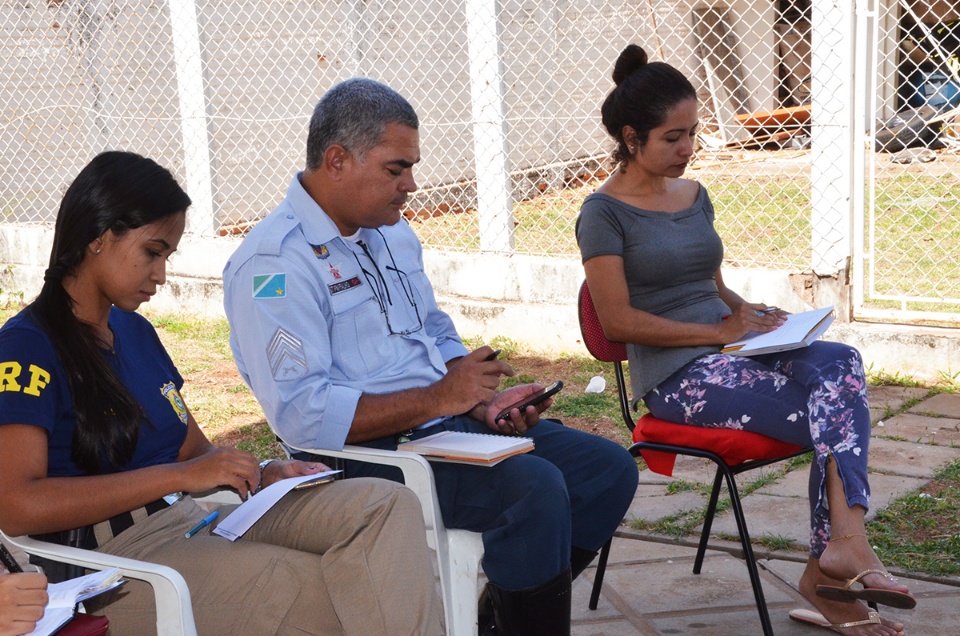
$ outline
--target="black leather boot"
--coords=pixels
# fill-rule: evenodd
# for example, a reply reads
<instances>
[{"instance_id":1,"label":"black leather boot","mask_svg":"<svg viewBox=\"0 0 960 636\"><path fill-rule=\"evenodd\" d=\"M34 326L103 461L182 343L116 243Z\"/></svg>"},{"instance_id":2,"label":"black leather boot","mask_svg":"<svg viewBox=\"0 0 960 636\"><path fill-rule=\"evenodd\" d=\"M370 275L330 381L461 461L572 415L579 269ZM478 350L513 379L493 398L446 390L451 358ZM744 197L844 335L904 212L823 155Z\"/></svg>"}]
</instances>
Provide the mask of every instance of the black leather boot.
<instances>
[{"instance_id":1,"label":"black leather boot","mask_svg":"<svg viewBox=\"0 0 960 636\"><path fill-rule=\"evenodd\" d=\"M494 610L489 588L491 583L486 583L481 592L478 602L478 632L479 636L495 636L497 633L495 625Z\"/></svg>"},{"instance_id":2,"label":"black leather boot","mask_svg":"<svg viewBox=\"0 0 960 636\"><path fill-rule=\"evenodd\" d=\"M487 583L482 590L478 602L478 636L495 636L497 633L495 625L493 605L488 587ZM570 565L571 579L575 580L590 564L598 556L598 551L592 551L572 546L571 551L571 561Z\"/></svg>"},{"instance_id":3,"label":"black leather boot","mask_svg":"<svg viewBox=\"0 0 960 636\"><path fill-rule=\"evenodd\" d=\"M494 609L496 632L497 636L569 636L571 627L571 572L568 568L556 576L543 584L520 590L506 590L491 583L486 585Z\"/></svg>"},{"instance_id":4,"label":"black leather boot","mask_svg":"<svg viewBox=\"0 0 960 636\"><path fill-rule=\"evenodd\" d=\"M572 580L575 580L590 564L598 555L598 551L591 551L573 546L571 549L571 560L570 567Z\"/></svg>"}]
</instances>

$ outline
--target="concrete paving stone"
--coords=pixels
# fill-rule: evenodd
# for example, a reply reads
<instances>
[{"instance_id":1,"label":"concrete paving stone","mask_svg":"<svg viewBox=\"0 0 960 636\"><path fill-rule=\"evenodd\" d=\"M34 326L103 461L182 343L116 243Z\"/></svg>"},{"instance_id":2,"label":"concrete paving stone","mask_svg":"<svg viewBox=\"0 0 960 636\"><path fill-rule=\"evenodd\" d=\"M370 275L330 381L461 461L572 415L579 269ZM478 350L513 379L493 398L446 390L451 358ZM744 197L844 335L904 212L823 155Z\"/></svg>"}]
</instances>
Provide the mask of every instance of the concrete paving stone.
<instances>
[{"instance_id":1,"label":"concrete paving stone","mask_svg":"<svg viewBox=\"0 0 960 636\"><path fill-rule=\"evenodd\" d=\"M622 618L617 619L597 621L590 622L586 619L580 620L574 619L571 628L571 636L641 636L645 633L638 630L632 623L627 620Z\"/></svg>"},{"instance_id":2,"label":"concrete paving stone","mask_svg":"<svg viewBox=\"0 0 960 636\"><path fill-rule=\"evenodd\" d=\"M673 479L679 479L684 481L712 485L716 474L716 465L709 460L695 457L683 456L678 456L673 475ZM756 478L760 473L756 471L777 472L782 471L782 466L787 462L777 462L761 469L744 474L744 478L749 479Z\"/></svg>"},{"instance_id":3,"label":"concrete paving stone","mask_svg":"<svg viewBox=\"0 0 960 636\"><path fill-rule=\"evenodd\" d=\"M689 545L681 545L673 542L648 540L615 536L611 548L608 559L608 568L640 565L654 561L678 561L687 560L692 563L696 553L696 548ZM596 562L585 572L592 580ZM718 556L724 553L718 551L707 550L707 554Z\"/></svg>"},{"instance_id":4,"label":"concrete paving stone","mask_svg":"<svg viewBox=\"0 0 960 636\"><path fill-rule=\"evenodd\" d=\"M809 466L791 471L776 481L754 491L750 496L757 494L764 494L782 497L798 497L805 500L808 498ZM753 473L749 473L743 476L746 477Z\"/></svg>"},{"instance_id":5,"label":"concrete paving stone","mask_svg":"<svg viewBox=\"0 0 960 636\"><path fill-rule=\"evenodd\" d=\"M905 633L913 635L948 636L955 636L960 635L960 589L954 588L954 593L948 596L933 598L923 598L918 600L918 606L913 610L899 610L891 608L882 608L881 614L885 617L902 622L905 626Z\"/></svg>"},{"instance_id":6,"label":"concrete paving stone","mask_svg":"<svg viewBox=\"0 0 960 636\"><path fill-rule=\"evenodd\" d=\"M797 560L778 559L778 558L758 560L758 564L773 576L780 580L781 584L787 585L795 595L795 600L802 599L797 587L800 578L804 570L806 555L802 555L801 559Z\"/></svg>"},{"instance_id":7,"label":"concrete paving stone","mask_svg":"<svg viewBox=\"0 0 960 636\"><path fill-rule=\"evenodd\" d=\"M928 393L928 389L916 387L878 386L869 386L868 391L868 400L872 417L871 421L875 422L887 412L898 412L907 401L921 398Z\"/></svg>"},{"instance_id":8,"label":"concrete paving stone","mask_svg":"<svg viewBox=\"0 0 960 636\"><path fill-rule=\"evenodd\" d=\"M638 483L640 486L651 485L662 485L669 484L674 478L672 477L661 475L648 469L639 471L638 479Z\"/></svg>"},{"instance_id":9,"label":"concrete paving stone","mask_svg":"<svg viewBox=\"0 0 960 636\"><path fill-rule=\"evenodd\" d=\"M762 632L758 611L754 608L739 608L734 611L718 611L702 614L685 613L677 616L660 617L650 620L656 630L654 634L685 636L759 636ZM772 629L777 636L815 636L816 631L788 619L789 608L772 607L768 604Z\"/></svg>"},{"instance_id":10,"label":"concrete paving stone","mask_svg":"<svg viewBox=\"0 0 960 636\"><path fill-rule=\"evenodd\" d=\"M714 610L733 606L754 607L754 597L747 570L742 560L728 555L707 556L700 575L693 574L689 561L662 561L646 564L642 568L640 577L634 568L607 570L603 588L623 600L624 609L645 615L696 610ZM761 570L761 577L764 581L764 591L769 603L791 602L791 598L774 582L767 583L768 574Z\"/></svg>"},{"instance_id":11,"label":"concrete paving stone","mask_svg":"<svg viewBox=\"0 0 960 636\"><path fill-rule=\"evenodd\" d=\"M639 483L634 496L635 500L646 498L659 497L667 495L669 486L673 479L668 477L663 483Z\"/></svg>"},{"instance_id":12,"label":"concrete paving stone","mask_svg":"<svg viewBox=\"0 0 960 636\"><path fill-rule=\"evenodd\" d=\"M790 539L802 550L809 544L809 506L806 498L773 496L754 493L741 500L749 534L754 543L765 536ZM736 521L730 509L714 519L711 531L713 537L723 533L733 537L739 536Z\"/></svg>"},{"instance_id":13,"label":"concrete paving stone","mask_svg":"<svg viewBox=\"0 0 960 636\"><path fill-rule=\"evenodd\" d=\"M806 488L807 476L794 470L772 488L758 490L742 499L744 512L751 537L755 540L767 535L790 538L801 546L806 546L809 538L809 507ZM871 507L867 515L868 521L874 518L879 511L887 507L895 500L923 486L928 480L898 475L889 475L874 473L870 475L871 493ZM715 535L723 531L732 535L737 532L736 521L729 510L715 520L711 531ZM785 497L784 492L790 493Z\"/></svg>"},{"instance_id":14,"label":"concrete paving stone","mask_svg":"<svg viewBox=\"0 0 960 636\"><path fill-rule=\"evenodd\" d=\"M626 520L641 520L651 522L685 511L702 509L706 503L706 498L699 493L688 491L670 495L635 497L626 514Z\"/></svg>"},{"instance_id":15,"label":"concrete paving stone","mask_svg":"<svg viewBox=\"0 0 960 636\"><path fill-rule=\"evenodd\" d=\"M596 610L589 610L589 600L591 595L595 573L595 570L590 569L573 582L572 591L571 616L574 621L580 620L613 619L622 618L621 614L610 602L607 597L603 595L603 588L601 588L601 596ZM640 576L636 576L639 581Z\"/></svg>"},{"instance_id":16,"label":"concrete paving stone","mask_svg":"<svg viewBox=\"0 0 960 636\"><path fill-rule=\"evenodd\" d=\"M960 419L960 395L949 393L942 393L923 400L906 411L910 413L927 414L951 418Z\"/></svg>"},{"instance_id":17,"label":"concrete paving stone","mask_svg":"<svg viewBox=\"0 0 960 636\"><path fill-rule=\"evenodd\" d=\"M960 448L928 445L878 438L871 440L869 465L871 472L930 479L939 468L948 463L960 459Z\"/></svg>"},{"instance_id":18,"label":"concrete paving stone","mask_svg":"<svg viewBox=\"0 0 960 636\"><path fill-rule=\"evenodd\" d=\"M900 414L886 420L874 427L873 432L873 437L881 437L896 438L917 443L934 444L945 446L960 446L960 420L947 417L933 417L908 412Z\"/></svg>"},{"instance_id":19,"label":"concrete paving stone","mask_svg":"<svg viewBox=\"0 0 960 636\"><path fill-rule=\"evenodd\" d=\"M716 470L715 464L708 460L694 457L682 456L678 456L676 462L673 473L673 479L679 479L684 481L700 483L712 483Z\"/></svg>"},{"instance_id":20,"label":"concrete paving stone","mask_svg":"<svg viewBox=\"0 0 960 636\"><path fill-rule=\"evenodd\" d=\"M869 521L875 518L878 512L888 507L896 500L922 487L928 483L927 479L916 478L897 475L889 475L873 473L869 476L871 491L870 509L867 513L865 520Z\"/></svg>"}]
</instances>

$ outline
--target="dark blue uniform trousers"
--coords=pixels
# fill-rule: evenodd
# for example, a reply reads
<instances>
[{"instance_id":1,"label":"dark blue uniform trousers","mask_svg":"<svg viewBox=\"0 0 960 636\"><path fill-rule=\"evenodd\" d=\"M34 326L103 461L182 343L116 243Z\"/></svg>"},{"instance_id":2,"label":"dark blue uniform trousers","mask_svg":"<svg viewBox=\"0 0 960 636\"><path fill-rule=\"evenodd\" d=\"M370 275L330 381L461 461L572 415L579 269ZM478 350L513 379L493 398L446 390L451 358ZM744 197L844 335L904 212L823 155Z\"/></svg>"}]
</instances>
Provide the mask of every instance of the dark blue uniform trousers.
<instances>
[{"instance_id":1,"label":"dark blue uniform trousers","mask_svg":"<svg viewBox=\"0 0 960 636\"><path fill-rule=\"evenodd\" d=\"M481 564L489 580L504 589L515 590L528 588L549 581L569 566L572 546L591 551L598 551L611 536L624 518L638 484L638 470L634 459L622 446L600 437L565 427L556 420L542 420L524 434L535 443L535 451L509 458L493 466L477 466L458 463L432 462L443 522L447 527L482 532L485 553ZM410 437L415 439L444 430L451 430L491 434L485 424L469 417L451 417L434 426L414 432ZM347 477L378 477L402 482L399 468L349 461L343 466ZM383 449L396 449L397 441L391 437L371 441L362 445ZM297 458L310 459L314 457L298 453Z\"/></svg>"}]
</instances>

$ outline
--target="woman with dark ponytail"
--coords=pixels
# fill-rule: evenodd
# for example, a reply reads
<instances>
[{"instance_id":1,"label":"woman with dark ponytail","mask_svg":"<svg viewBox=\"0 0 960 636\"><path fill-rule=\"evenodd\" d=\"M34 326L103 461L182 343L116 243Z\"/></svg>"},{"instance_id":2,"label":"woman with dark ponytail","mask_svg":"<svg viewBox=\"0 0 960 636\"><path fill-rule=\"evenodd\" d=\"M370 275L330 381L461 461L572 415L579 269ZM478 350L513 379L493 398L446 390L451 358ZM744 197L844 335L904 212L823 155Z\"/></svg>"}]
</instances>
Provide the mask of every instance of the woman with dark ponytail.
<instances>
[{"instance_id":1,"label":"woman with dark ponytail","mask_svg":"<svg viewBox=\"0 0 960 636\"><path fill-rule=\"evenodd\" d=\"M9 535L30 534L49 541L165 564L181 572L189 586L199 634L336 634L439 633L439 607L418 499L404 487L384 480L356 479L289 493L235 543L210 533L216 523L188 539L185 535L210 513L187 494L227 486L246 498L278 480L327 471L324 465L290 460L261 462L247 452L211 445L179 395L183 381L149 322L134 311L166 281L166 262L181 241L190 199L168 171L151 160L130 152L105 152L92 159L67 189L58 212L52 252L38 298L0 328L0 528ZM151 591L145 584L130 582L121 593L97 597L111 621L111 634L147 633L155 622ZM220 505L220 521L236 506ZM47 562L51 579L64 575Z\"/></svg>"},{"instance_id":2,"label":"woman with dark ponytail","mask_svg":"<svg viewBox=\"0 0 960 636\"><path fill-rule=\"evenodd\" d=\"M61 203L56 223L54 244L41 292L28 309L30 316L48 336L60 360L69 383L77 419L71 453L74 462L90 475L116 470L130 461L137 442L142 415L139 405L119 379L106 358L98 353L102 347L111 348L113 334L107 329L98 330L90 317L76 315L76 303L66 289L77 279L76 274L87 253L98 258L104 247L104 235L108 232L119 237L136 228L162 222L182 232L184 213L191 203L188 196L160 165L131 153L111 152L99 155L82 171L68 189ZM150 297L118 300L116 307L131 311ZM104 411L115 415L110 419L99 417ZM149 281L145 287L156 289Z\"/></svg>"},{"instance_id":3,"label":"woman with dark ponytail","mask_svg":"<svg viewBox=\"0 0 960 636\"><path fill-rule=\"evenodd\" d=\"M649 61L643 48L630 44L619 55L613 73L614 87L601 106L602 123L616 144L613 156L618 168L583 204L575 227L587 281L606 338L627 343L633 396L660 419L694 426L742 429L815 450L810 479L811 535L808 561L798 589L820 613L798 610L790 616L847 634L862 636L896 636L904 625L882 618L859 599L909 609L916 604L908 589L888 574L866 538L864 518L869 502L867 454L871 425L862 360L855 348L821 340L801 349L750 357L722 354L721 347L753 331L768 332L783 324L785 313L760 303L749 303L725 285L720 270L724 246L713 225L714 211L705 187L682 176L694 153L698 122L697 91L682 73L666 63ZM852 589L840 589L850 580Z\"/></svg>"}]
</instances>

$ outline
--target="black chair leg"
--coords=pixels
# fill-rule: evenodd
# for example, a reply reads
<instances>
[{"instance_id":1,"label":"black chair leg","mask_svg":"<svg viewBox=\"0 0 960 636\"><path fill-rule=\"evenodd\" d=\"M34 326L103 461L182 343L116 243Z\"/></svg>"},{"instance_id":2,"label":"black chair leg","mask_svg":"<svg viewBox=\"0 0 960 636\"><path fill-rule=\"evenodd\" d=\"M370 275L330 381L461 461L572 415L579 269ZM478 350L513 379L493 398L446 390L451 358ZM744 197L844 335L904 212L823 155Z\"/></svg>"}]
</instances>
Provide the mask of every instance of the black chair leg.
<instances>
[{"instance_id":1,"label":"black chair leg","mask_svg":"<svg viewBox=\"0 0 960 636\"><path fill-rule=\"evenodd\" d=\"M716 475L706 510L704 521L693 570L693 574L700 574L712 527L712 523L715 515L723 479L723 467L718 462Z\"/></svg>"},{"instance_id":2,"label":"black chair leg","mask_svg":"<svg viewBox=\"0 0 960 636\"><path fill-rule=\"evenodd\" d=\"M731 499L731 505L736 520L750 579L764 636L773 636L773 632L755 557L750 540L739 494L735 484L733 473L728 468L723 471L726 478Z\"/></svg>"},{"instance_id":3,"label":"black chair leg","mask_svg":"<svg viewBox=\"0 0 960 636\"><path fill-rule=\"evenodd\" d=\"M612 536L602 548L600 552L597 564L597 568L590 599L588 606L590 610L596 610L597 608L604 575L607 562L612 541Z\"/></svg>"}]
</instances>

